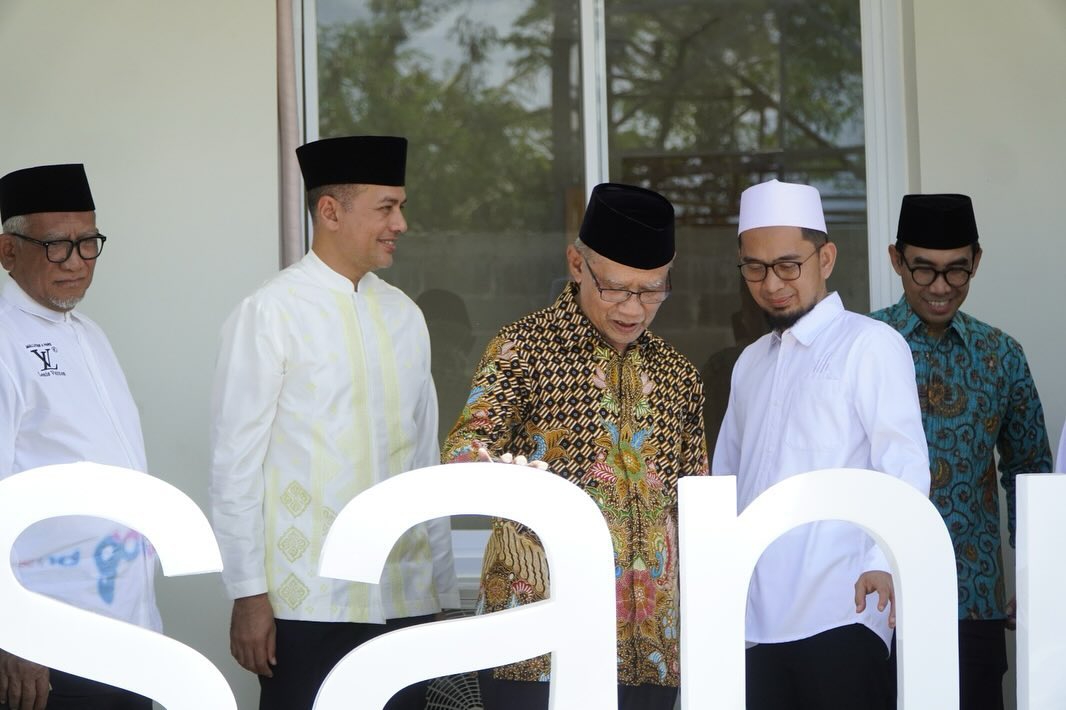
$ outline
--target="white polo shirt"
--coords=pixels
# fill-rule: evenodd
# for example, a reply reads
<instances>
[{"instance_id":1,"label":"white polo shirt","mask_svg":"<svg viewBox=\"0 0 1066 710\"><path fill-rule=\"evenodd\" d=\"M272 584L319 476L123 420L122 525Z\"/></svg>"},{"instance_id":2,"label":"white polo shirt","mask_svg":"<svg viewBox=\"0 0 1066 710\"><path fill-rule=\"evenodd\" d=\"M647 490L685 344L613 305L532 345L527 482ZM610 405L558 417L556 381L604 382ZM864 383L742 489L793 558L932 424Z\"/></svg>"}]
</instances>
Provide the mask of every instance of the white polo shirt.
<instances>
[{"instance_id":1,"label":"white polo shirt","mask_svg":"<svg viewBox=\"0 0 1066 710\"><path fill-rule=\"evenodd\" d=\"M76 311L58 312L37 304L9 277L0 289L0 478L43 465L87 461L146 471L146 460L138 412L120 366L104 333L93 321ZM81 516L70 516L42 521L30 527L16 542L12 559L21 582L30 589L82 608L159 631L162 626L154 595L155 554L149 543L137 532L107 520Z\"/></svg>"}]
</instances>

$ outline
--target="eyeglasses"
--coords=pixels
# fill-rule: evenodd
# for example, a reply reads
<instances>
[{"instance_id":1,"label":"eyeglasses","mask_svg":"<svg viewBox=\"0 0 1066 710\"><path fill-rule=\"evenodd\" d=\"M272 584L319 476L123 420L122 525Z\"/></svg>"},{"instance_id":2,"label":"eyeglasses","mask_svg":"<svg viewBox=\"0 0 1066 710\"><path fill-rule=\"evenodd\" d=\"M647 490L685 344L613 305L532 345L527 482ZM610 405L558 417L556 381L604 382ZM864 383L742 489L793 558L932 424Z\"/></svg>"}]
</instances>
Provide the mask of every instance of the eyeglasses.
<instances>
[{"instance_id":1,"label":"eyeglasses","mask_svg":"<svg viewBox=\"0 0 1066 710\"><path fill-rule=\"evenodd\" d=\"M609 303L624 303L631 297L636 295L641 304L658 304L664 302L669 296L671 292L669 272L667 276L667 285L665 290L651 290L633 291L625 289L602 288L587 259L584 259L587 269L602 300Z\"/></svg>"},{"instance_id":2,"label":"eyeglasses","mask_svg":"<svg viewBox=\"0 0 1066 710\"><path fill-rule=\"evenodd\" d=\"M958 266L954 266L944 270L940 270L927 266L911 266L901 254L901 261L904 267L910 271L913 281L920 286L928 286L933 284L939 276L943 276L947 284L953 287L961 287L967 284L973 274L973 270Z\"/></svg>"},{"instance_id":3,"label":"eyeglasses","mask_svg":"<svg viewBox=\"0 0 1066 710\"><path fill-rule=\"evenodd\" d=\"M801 261L777 261L770 263L755 261L745 262L737 265L741 275L747 282L757 283L765 280L771 268L776 276L783 281L793 281L799 278L801 274L802 266L821 250L821 246L817 246L811 255Z\"/></svg>"},{"instance_id":4,"label":"eyeglasses","mask_svg":"<svg viewBox=\"0 0 1066 710\"><path fill-rule=\"evenodd\" d=\"M100 255L107 237L101 234L81 238L76 240L66 239L59 239L47 241L38 240L22 234L11 232L11 235L45 248L45 255L48 261L54 263L64 263L70 258L76 246L80 258L87 261L96 259Z\"/></svg>"}]
</instances>

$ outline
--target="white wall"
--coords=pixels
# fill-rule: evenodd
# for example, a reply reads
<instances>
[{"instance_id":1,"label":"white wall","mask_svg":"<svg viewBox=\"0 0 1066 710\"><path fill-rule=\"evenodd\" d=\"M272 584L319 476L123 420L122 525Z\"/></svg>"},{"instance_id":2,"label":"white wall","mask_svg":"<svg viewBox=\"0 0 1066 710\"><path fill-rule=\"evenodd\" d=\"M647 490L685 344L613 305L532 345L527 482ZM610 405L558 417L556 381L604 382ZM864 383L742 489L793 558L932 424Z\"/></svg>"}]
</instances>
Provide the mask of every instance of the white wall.
<instances>
[{"instance_id":1,"label":"white wall","mask_svg":"<svg viewBox=\"0 0 1066 710\"><path fill-rule=\"evenodd\" d=\"M110 237L84 310L99 321L112 340L141 411L151 472L185 491L207 511L207 439L209 390L219 326L235 302L278 268L275 18L273 3L256 0L184 0L180 2L3 0L0 4L0 172L53 162L85 162L95 199L99 228ZM231 680L242 708L253 707L257 693L253 676L237 667L228 653L228 606L217 574L192 578L159 579L159 595L167 633L207 655Z\"/></svg>"},{"instance_id":2,"label":"white wall","mask_svg":"<svg viewBox=\"0 0 1066 710\"><path fill-rule=\"evenodd\" d=\"M1066 369L1063 365L1066 337L1063 308L1066 303L1066 231L1063 217L1066 156L1066 97L1062 77L1066 69L1066 3L1059 0L913 0L920 180L911 190L926 192L963 192L973 197L984 256L964 310L1010 333L1023 344L1041 396L1054 451L1066 412ZM1013 708L1013 680L1007 683ZM1007 567L1013 571L1013 554Z\"/></svg>"}]
</instances>

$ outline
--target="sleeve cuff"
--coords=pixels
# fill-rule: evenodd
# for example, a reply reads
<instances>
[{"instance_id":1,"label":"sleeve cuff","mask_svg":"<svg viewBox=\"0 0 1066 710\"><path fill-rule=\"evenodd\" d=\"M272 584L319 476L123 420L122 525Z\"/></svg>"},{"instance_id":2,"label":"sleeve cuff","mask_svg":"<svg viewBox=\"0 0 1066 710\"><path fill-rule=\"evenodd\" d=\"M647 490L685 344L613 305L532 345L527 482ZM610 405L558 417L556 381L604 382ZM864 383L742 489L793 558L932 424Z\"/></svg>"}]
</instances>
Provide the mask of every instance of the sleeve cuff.
<instances>
[{"instance_id":1,"label":"sleeve cuff","mask_svg":"<svg viewBox=\"0 0 1066 710\"><path fill-rule=\"evenodd\" d=\"M227 594L230 599L235 599L263 594L268 591L266 577L234 582L223 580Z\"/></svg>"}]
</instances>

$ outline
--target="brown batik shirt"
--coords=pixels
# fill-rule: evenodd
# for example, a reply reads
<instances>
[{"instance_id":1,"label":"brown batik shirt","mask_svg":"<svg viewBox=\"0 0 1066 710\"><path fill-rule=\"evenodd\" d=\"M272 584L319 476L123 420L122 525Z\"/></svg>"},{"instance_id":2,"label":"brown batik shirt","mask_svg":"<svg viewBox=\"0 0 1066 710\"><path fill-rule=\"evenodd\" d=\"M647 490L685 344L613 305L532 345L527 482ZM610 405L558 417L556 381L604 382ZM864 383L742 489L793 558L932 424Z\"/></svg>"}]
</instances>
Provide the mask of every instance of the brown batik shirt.
<instances>
[{"instance_id":1,"label":"brown batik shirt","mask_svg":"<svg viewBox=\"0 0 1066 710\"><path fill-rule=\"evenodd\" d=\"M679 685L679 615L677 531L677 478L709 472L702 414L704 400L700 376L692 364L662 339L646 331L623 355L608 345L578 307L575 284L569 284L553 305L503 328L489 344L475 374L468 402L443 447L444 462L476 460L478 448L485 447L495 456L508 452L548 462L550 470L584 489L599 505L611 534L615 560L619 684ZM495 519L485 553L477 611L483 614L545 599L549 594L548 573L542 544L531 530L510 520ZM496 668L496 677L517 680L547 680L550 666L549 655Z\"/></svg>"}]
</instances>

